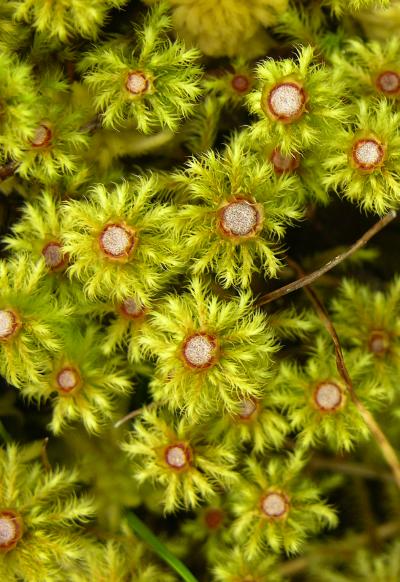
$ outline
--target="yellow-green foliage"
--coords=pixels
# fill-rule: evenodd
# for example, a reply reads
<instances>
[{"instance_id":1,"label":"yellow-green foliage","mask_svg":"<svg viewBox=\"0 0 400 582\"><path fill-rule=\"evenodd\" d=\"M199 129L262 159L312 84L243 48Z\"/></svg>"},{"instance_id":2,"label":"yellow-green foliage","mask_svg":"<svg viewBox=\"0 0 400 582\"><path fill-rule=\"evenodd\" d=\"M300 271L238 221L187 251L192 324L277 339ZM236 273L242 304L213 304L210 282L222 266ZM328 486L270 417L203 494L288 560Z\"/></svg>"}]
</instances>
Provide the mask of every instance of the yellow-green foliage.
<instances>
[{"instance_id":1,"label":"yellow-green foliage","mask_svg":"<svg viewBox=\"0 0 400 582\"><path fill-rule=\"evenodd\" d=\"M400 206L400 0L320 0L0 0L0 582L399 582L400 374L400 230L395 220Z\"/></svg>"},{"instance_id":2,"label":"yellow-green foliage","mask_svg":"<svg viewBox=\"0 0 400 582\"><path fill-rule=\"evenodd\" d=\"M268 364L277 348L266 317L255 309L250 294L246 293L223 303L216 295L211 294L199 279L193 279L188 292L182 295L169 295L152 315L149 332L143 339L143 344L156 359L154 378L150 384L154 398L174 411L183 411L192 419L203 417L217 411L237 411L243 398L259 397L270 374Z\"/></svg>"},{"instance_id":3,"label":"yellow-green foliage","mask_svg":"<svg viewBox=\"0 0 400 582\"><path fill-rule=\"evenodd\" d=\"M103 425L115 415L115 395L131 392L132 386L127 371L123 369L122 361L117 357L104 361L101 349L101 336L100 329L92 325L83 330L76 326L72 329L66 329L63 335L63 345L61 350L51 361L40 382L32 381L23 385L22 393L30 399L39 401L51 399L53 411L50 427L55 434L59 434L72 421L81 420L88 432L98 433Z\"/></svg>"},{"instance_id":4,"label":"yellow-green foliage","mask_svg":"<svg viewBox=\"0 0 400 582\"><path fill-rule=\"evenodd\" d=\"M398 130L400 119L400 114L393 106L384 99L373 101L360 100L355 107L356 111L351 125L343 127L327 145L330 154L325 161L326 175L323 180L324 185L334 188L348 198L358 203L363 209L381 214L398 207L400 199L400 184L399 171L400 149L400 137ZM361 159L366 160L366 164L357 164L357 148L364 147L363 142L367 147L370 143L374 149L369 156L365 157L361 150Z\"/></svg>"},{"instance_id":5,"label":"yellow-green foliage","mask_svg":"<svg viewBox=\"0 0 400 582\"><path fill-rule=\"evenodd\" d=\"M187 41L198 46L206 55L215 56L227 55L232 56L239 54L254 57L264 53L269 44L268 38L263 28L270 26L276 22L278 14L284 11L287 5L287 0L250 0L246 2L239 0L188 0L168 0L173 9L173 22L178 33Z\"/></svg>"},{"instance_id":6,"label":"yellow-green foliage","mask_svg":"<svg viewBox=\"0 0 400 582\"><path fill-rule=\"evenodd\" d=\"M303 216L294 194L296 178L284 175L278 180L274 180L270 166L257 160L239 140L233 140L222 154L217 156L212 150L200 158L191 160L185 173L177 175L174 180L182 191L182 198L186 203L180 204L180 209L172 219L179 230L188 259L192 259L192 270L195 275L213 271L224 287L238 286L244 288L249 288L253 274L260 271L274 277L281 266L279 241L283 238L287 226ZM248 221L241 224L240 211L243 206L247 210L243 219ZM234 213L229 220L229 212Z\"/></svg>"},{"instance_id":7,"label":"yellow-green foliage","mask_svg":"<svg viewBox=\"0 0 400 582\"><path fill-rule=\"evenodd\" d=\"M136 43L117 46L115 42L101 46L86 55L80 65L85 74L85 80L93 93L96 110L101 114L105 127L117 127L125 121L135 121L139 130L147 134L161 127L176 130L180 121L191 113L194 103L200 92L198 85L200 70L196 62L200 56L195 49L188 49L179 41L172 43L169 39L167 33L171 26L169 17L166 13L166 4L161 2L145 21L143 28L136 28Z\"/></svg>"},{"instance_id":8,"label":"yellow-green foliage","mask_svg":"<svg viewBox=\"0 0 400 582\"><path fill-rule=\"evenodd\" d=\"M165 417L147 410L143 415L143 420L135 425L134 432L130 434L128 442L122 444L124 450L135 461L133 475L142 484L151 482L163 489L163 504L165 512L171 512L179 508L192 509L205 499L210 500L217 491L233 484L237 481L237 476L233 468L235 456L231 448L223 444L213 445L207 443L200 425L195 432L187 420L174 421L169 415Z\"/></svg>"},{"instance_id":9,"label":"yellow-green foliage","mask_svg":"<svg viewBox=\"0 0 400 582\"><path fill-rule=\"evenodd\" d=\"M89 298L102 297L122 301L134 294L146 301L150 293L159 289L166 267L172 268L180 265L174 240L167 229L171 209L165 205L152 205L153 198L160 190L160 185L156 175L132 177L130 181L115 185L109 193L102 183L95 186L87 199L67 202L64 206L65 228L64 237L64 250L72 257L73 262L67 271L82 282ZM110 228L117 228L123 239L113 252L113 230L111 233L110 252L105 253L101 246L102 234ZM165 244L171 251L166 252Z\"/></svg>"},{"instance_id":10,"label":"yellow-green foliage","mask_svg":"<svg viewBox=\"0 0 400 582\"><path fill-rule=\"evenodd\" d=\"M20 387L26 382L40 382L52 355L59 353L62 346L61 333L62 327L72 312L71 306L66 303L62 305L58 302L43 283L46 272L44 258L33 264L25 252L15 257L10 262L0 261L0 310L1 315L0 364L1 374L14 386Z\"/></svg>"},{"instance_id":11,"label":"yellow-green foliage","mask_svg":"<svg viewBox=\"0 0 400 582\"><path fill-rule=\"evenodd\" d=\"M57 582L66 579L65 571L70 567L81 568L85 557L92 549L94 541L86 536L81 526L95 515L95 506L92 499L84 495L77 496L78 475L75 470L57 469L46 472L39 461L29 462L29 450L24 450L13 444L4 449L0 449L0 475L1 479L0 498L0 517L3 535L5 535L4 520L10 518L3 512L9 509L22 535L13 549L1 554L0 563L0 574L2 579L8 582L15 582L22 579L31 582L42 582L47 579Z\"/></svg>"},{"instance_id":12,"label":"yellow-green foliage","mask_svg":"<svg viewBox=\"0 0 400 582\"><path fill-rule=\"evenodd\" d=\"M64 42L68 41L73 36L77 35L89 38L96 38L107 17L107 12L113 7L122 7L128 0L54 0L50 1L46 0L12 0L14 11L14 17L18 20L29 21L38 32Z\"/></svg>"},{"instance_id":13,"label":"yellow-green foliage","mask_svg":"<svg viewBox=\"0 0 400 582\"><path fill-rule=\"evenodd\" d=\"M334 510L319 499L319 491L304 476L300 476L304 460L298 454L287 458L272 458L265 467L254 459L249 459L245 471L246 485L233 493L232 509L237 516L232 525L233 537L239 545L243 547L249 559L255 558L268 548L278 553L282 548L288 554L297 553L308 535L326 526L333 527L338 523ZM273 501L265 503L271 497Z\"/></svg>"}]
</instances>

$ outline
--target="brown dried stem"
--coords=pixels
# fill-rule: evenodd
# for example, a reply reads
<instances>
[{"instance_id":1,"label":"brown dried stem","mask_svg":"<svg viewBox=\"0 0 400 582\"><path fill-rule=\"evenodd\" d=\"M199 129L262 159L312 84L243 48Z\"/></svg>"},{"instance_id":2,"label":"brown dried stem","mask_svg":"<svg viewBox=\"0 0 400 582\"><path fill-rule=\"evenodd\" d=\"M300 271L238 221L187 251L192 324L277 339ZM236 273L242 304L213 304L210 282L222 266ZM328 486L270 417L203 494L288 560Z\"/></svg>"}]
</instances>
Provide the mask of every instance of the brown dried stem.
<instances>
[{"instance_id":1,"label":"brown dried stem","mask_svg":"<svg viewBox=\"0 0 400 582\"><path fill-rule=\"evenodd\" d=\"M2 181L9 177L13 175L18 167L18 163L14 161L10 161L0 167L0 181Z\"/></svg>"},{"instance_id":2,"label":"brown dried stem","mask_svg":"<svg viewBox=\"0 0 400 582\"><path fill-rule=\"evenodd\" d=\"M360 463L355 463L344 460L340 460L336 458L327 458L315 456L308 462L312 469L323 469L336 472L340 472L357 477L361 477L366 479L377 480L393 483L395 479L391 472L387 471L387 472L381 470L375 467L367 466Z\"/></svg>"},{"instance_id":3,"label":"brown dried stem","mask_svg":"<svg viewBox=\"0 0 400 582\"><path fill-rule=\"evenodd\" d=\"M371 413L358 398L355 392L354 387L346 366L339 338L335 328L324 306L315 291L310 287L303 288L314 306L316 311L331 337L335 347L336 361L337 369L347 388L351 398L364 420L392 471L397 485L400 490L400 462L395 451ZM299 275L304 281L304 272L299 264L287 257L288 263Z\"/></svg>"},{"instance_id":4,"label":"brown dried stem","mask_svg":"<svg viewBox=\"0 0 400 582\"><path fill-rule=\"evenodd\" d=\"M155 402L151 402L149 405L141 407L141 408L133 410L126 415L120 419L114 424L114 428L118 428L123 424L129 420L136 417L143 413L143 411L147 409L148 410L153 408L157 405L156 404Z\"/></svg>"},{"instance_id":5,"label":"brown dried stem","mask_svg":"<svg viewBox=\"0 0 400 582\"><path fill-rule=\"evenodd\" d=\"M332 551L337 556L341 556L345 559L349 557L356 550L366 545L370 542L370 537L368 532L360 534L354 534L339 540L335 540L333 544L329 544L325 541L322 545L318 544L311 545L306 556L284 562L280 567L280 571L283 576L292 576L307 569L315 557L321 558L325 555L332 557ZM376 535L378 539L382 541L397 536L400 530L400 523L398 520L386 523L376 528Z\"/></svg>"},{"instance_id":6,"label":"brown dried stem","mask_svg":"<svg viewBox=\"0 0 400 582\"><path fill-rule=\"evenodd\" d=\"M51 466L49 462L47 451L47 448L49 439L47 436L43 441L40 454L43 466L47 473L51 471Z\"/></svg>"},{"instance_id":7,"label":"brown dried stem","mask_svg":"<svg viewBox=\"0 0 400 582\"><path fill-rule=\"evenodd\" d=\"M394 210L387 214L362 235L347 251L338 255L326 263L326 264L310 274L304 275L295 281L277 289L263 296L257 301L257 305L264 305L273 301L292 292L311 284L311 283L330 270L342 262L362 247L372 238L396 218L397 214Z\"/></svg>"}]
</instances>

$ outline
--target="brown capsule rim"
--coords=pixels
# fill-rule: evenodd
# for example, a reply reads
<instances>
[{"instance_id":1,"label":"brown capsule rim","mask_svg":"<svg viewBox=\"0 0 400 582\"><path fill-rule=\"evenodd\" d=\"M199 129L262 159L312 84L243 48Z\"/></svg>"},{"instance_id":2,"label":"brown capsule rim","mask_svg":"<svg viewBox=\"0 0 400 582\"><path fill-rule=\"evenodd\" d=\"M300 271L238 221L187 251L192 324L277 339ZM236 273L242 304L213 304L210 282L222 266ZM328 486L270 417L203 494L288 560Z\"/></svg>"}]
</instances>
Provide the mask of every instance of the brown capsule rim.
<instances>
[{"instance_id":1,"label":"brown capsule rim","mask_svg":"<svg viewBox=\"0 0 400 582\"><path fill-rule=\"evenodd\" d=\"M145 93L149 92L150 84L150 80L146 74L142 71L138 70L132 70L127 73L125 81L125 87L129 94L133 97L139 97ZM132 91L129 87L129 81L132 76L140 77L144 81L143 88L139 91Z\"/></svg>"},{"instance_id":2,"label":"brown capsule rim","mask_svg":"<svg viewBox=\"0 0 400 582\"><path fill-rule=\"evenodd\" d=\"M386 330L382 329L375 329L370 332L368 339L368 346L369 352L373 354L376 357L383 357L387 354L390 349L390 334ZM383 340L383 349L379 351L375 351L372 347L372 343L378 338Z\"/></svg>"},{"instance_id":3,"label":"brown capsule rim","mask_svg":"<svg viewBox=\"0 0 400 582\"><path fill-rule=\"evenodd\" d=\"M312 395L313 404L318 411L322 413L333 413L340 409L344 406L346 396L340 384L334 380L329 379L318 382L314 389ZM321 406L317 399L317 394L320 388L327 384L335 386L339 390L341 398L339 402L334 407L328 408Z\"/></svg>"},{"instance_id":4,"label":"brown capsule rim","mask_svg":"<svg viewBox=\"0 0 400 582\"><path fill-rule=\"evenodd\" d=\"M82 384L82 380L81 375L79 371L75 366L69 365L65 365L57 370L55 374L55 380L56 388L59 393L64 396L68 396L76 392L80 388ZM70 388L63 388L60 384L58 379L60 375L67 371L72 372L76 378L76 382L74 386Z\"/></svg>"},{"instance_id":5,"label":"brown capsule rim","mask_svg":"<svg viewBox=\"0 0 400 582\"><path fill-rule=\"evenodd\" d=\"M398 72L393 70L385 70L381 72L380 72L376 78L375 80L375 84L377 88L380 92L390 96L393 96L399 93L400 93L400 76ZM392 90L388 90L384 89L380 83L380 79L384 76L390 74L396 76L397 78L398 83L396 88Z\"/></svg>"},{"instance_id":6,"label":"brown capsule rim","mask_svg":"<svg viewBox=\"0 0 400 582\"><path fill-rule=\"evenodd\" d=\"M113 222L105 225L98 236L98 242L100 249L105 257L110 260L115 261L123 261L128 259L137 245L138 240L137 233L131 227L127 225L123 222L117 223L118 222ZM102 237L107 230L112 227L117 227L123 229L128 235L129 241L129 245L124 252L118 255L114 255L105 248L102 242Z\"/></svg>"},{"instance_id":7,"label":"brown capsule rim","mask_svg":"<svg viewBox=\"0 0 400 582\"><path fill-rule=\"evenodd\" d=\"M290 506L290 502L289 498L287 494L279 490L275 489L271 489L262 496L260 500L260 506L261 512L264 518L270 520L274 521L281 520L286 518L289 512ZM272 495L277 495L283 500L284 504L284 510L280 514L274 515L270 515L266 513L263 506L266 499Z\"/></svg>"},{"instance_id":8,"label":"brown capsule rim","mask_svg":"<svg viewBox=\"0 0 400 582\"><path fill-rule=\"evenodd\" d=\"M193 459L192 452L190 446L186 443L180 441L167 445L164 449L164 460L168 468L172 469L178 472L181 472L187 470L191 464ZM175 449L178 448L182 450L184 454L185 458L185 463L181 467L173 465L174 464L169 463L168 458L168 453L171 449Z\"/></svg>"},{"instance_id":9,"label":"brown capsule rim","mask_svg":"<svg viewBox=\"0 0 400 582\"><path fill-rule=\"evenodd\" d=\"M353 143L351 150L351 158L353 166L359 170L365 172L372 172L384 164L386 149L383 143L378 139L374 136L370 136L356 139ZM359 144L369 143L367 142L374 142L378 147L380 157L379 161L373 164L365 164L359 161L356 156L355 151Z\"/></svg>"},{"instance_id":10,"label":"brown capsule rim","mask_svg":"<svg viewBox=\"0 0 400 582\"><path fill-rule=\"evenodd\" d=\"M182 344L181 351L182 357L184 364L192 370L202 371L210 368L215 365L219 358L219 343L216 336L213 335L206 332L194 332L187 336L184 340ZM185 350L187 345L191 339L199 336L205 337L212 346L213 350L213 354L208 362L202 365L195 365L190 362L187 358L185 354Z\"/></svg>"},{"instance_id":11,"label":"brown capsule rim","mask_svg":"<svg viewBox=\"0 0 400 582\"><path fill-rule=\"evenodd\" d=\"M16 335L22 326L22 323L18 315L13 309L9 307L5 307L5 308L0 309L0 311L4 311L10 313L13 319L12 327L11 327L10 331L7 335L0 337L0 342L6 342L8 341Z\"/></svg>"},{"instance_id":12,"label":"brown capsule rim","mask_svg":"<svg viewBox=\"0 0 400 582\"><path fill-rule=\"evenodd\" d=\"M0 546L0 553L6 553L11 550L14 549L18 542L21 538L23 534L24 527L23 526L23 521L21 515L17 512L11 509L0 509L0 517L8 517L12 519L15 531L13 539L9 543Z\"/></svg>"},{"instance_id":13,"label":"brown capsule rim","mask_svg":"<svg viewBox=\"0 0 400 582\"><path fill-rule=\"evenodd\" d=\"M273 120L288 124L298 120L302 116L305 111L308 100L308 96L302 85L296 81L290 80L284 81L282 80L271 87L264 88L261 101L261 105L264 112ZM299 92L301 96L301 105L295 113L287 115L276 113L273 108L271 101L273 92L282 86L288 86L295 87Z\"/></svg>"},{"instance_id":14,"label":"brown capsule rim","mask_svg":"<svg viewBox=\"0 0 400 582\"><path fill-rule=\"evenodd\" d=\"M285 173L289 173L294 171L298 168L300 164L300 160L299 156L293 155L283 156L279 149L280 148L275 147L272 151L269 159L273 167L275 173L280 175ZM283 167L279 167L275 161L276 155L286 159L290 158L288 166L284 168Z\"/></svg>"},{"instance_id":15,"label":"brown capsule rim","mask_svg":"<svg viewBox=\"0 0 400 582\"><path fill-rule=\"evenodd\" d=\"M243 73L235 73L232 77L231 81L231 85L233 89L236 93L243 94L249 91L251 84L251 78L247 75Z\"/></svg>"},{"instance_id":16,"label":"brown capsule rim","mask_svg":"<svg viewBox=\"0 0 400 582\"><path fill-rule=\"evenodd\" d=\"M244 240L253 238L262 230L264 214L262 206L258 203L246 197L238 196L233 199L228 201L221 207L217 210L217 219L218 229L222 235L226 238L234 240ZM237 235L226 229L223 223L224 213L229 206L239 203L243 203L244 202L256 210L256 223L249 233L242 235Z\"/></svg>"}]
</instances>

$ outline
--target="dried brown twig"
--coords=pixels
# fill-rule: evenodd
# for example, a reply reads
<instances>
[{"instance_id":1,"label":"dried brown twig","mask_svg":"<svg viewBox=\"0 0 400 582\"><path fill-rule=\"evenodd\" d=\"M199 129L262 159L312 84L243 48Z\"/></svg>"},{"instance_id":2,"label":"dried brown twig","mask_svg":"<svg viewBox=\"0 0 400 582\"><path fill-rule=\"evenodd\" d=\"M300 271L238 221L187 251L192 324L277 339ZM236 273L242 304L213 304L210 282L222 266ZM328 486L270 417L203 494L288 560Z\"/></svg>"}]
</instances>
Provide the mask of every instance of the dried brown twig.
<instances>
[{"instance_id":1,"label":"dried brown twig","mask_svg":"<svg viewBox=\"0 0 400 582\"><path fill-rule=\"evenodd\" d=\"M310 274L304 275L295 281L277 289L261 297L257 302L259 306L264 305L290 293L311 284L311 283L330 270L342 262L361 248L372 238L397 217L396 211L391 211L376 223L368 230L346 251L333 258L320 268Z\"/></svg>"},{"instance_id":2,"label":"dried brown twig","mask_svg":"<svg viewBox=\"0 0 400 582\"><path fill-rule=\"evenodd\" d=\"M334 344L336 357L336 363L338 371L346 386L353 402L357 408L381 450L383 455L391 469L393 473L396 484L400 489L400 462L395 451L371 413L358 398L355 392L354 387L346 366L339 338L335 328L324 306L315 291L311 287L304 287L304 291L306 292L314 306L316 311L331 337ZM300 265L291 259L287 258L289 264L304 281L305 274Z\"/></svg>"},{"instance_id":3,"label":"dried brown twig","mask_svg":"<svg viewBox=\"0 0 400 582\"><path fill-rule=\"evenodd\" d=\"M366 545L370 542L370 537L368 532L351 535L339 540L335 540L333 544L327 544L326 541L322 544L311 544L307 555L291 560L285 562L280 566L280 571L283 576L292 576L307 569L315 557L327 556L332 557L332 553L336 556L340 556L344 559L348 558L356 550ZM386 540L397 536L400 530L400 522L398 520L385 523L377 527L376 533L378 540Z\"/></svg>"},{"instance_id":4,"label":"dried brown twig","mask_svg":"<svg viewBox=\"0 0 400 582\"><path fill-rule=\"evenodd\" d=\"M150 404L134 410L130 412L120 419L114 424L114 428L118 428L123 424L129 420L136 417L143 413L144 410L149 410L156 407L157 403L155 402L151 402Z\"/></svg>"}]
</instances>

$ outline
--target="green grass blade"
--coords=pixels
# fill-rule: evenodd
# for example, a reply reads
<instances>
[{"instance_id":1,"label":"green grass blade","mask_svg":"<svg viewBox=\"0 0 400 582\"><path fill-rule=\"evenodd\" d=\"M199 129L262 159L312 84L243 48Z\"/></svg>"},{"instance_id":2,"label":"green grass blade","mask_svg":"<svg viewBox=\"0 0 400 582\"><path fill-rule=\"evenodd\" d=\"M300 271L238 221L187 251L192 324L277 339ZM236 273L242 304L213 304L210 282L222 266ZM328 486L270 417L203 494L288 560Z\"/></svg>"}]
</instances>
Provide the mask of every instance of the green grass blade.
<instances>
[{"instance_id":1,"label":"green grass blade","mask_svg":"<svg viewBox=\"0 0 400 582\"><path fill-rule=\"evenodd\" d=\"M170 565L180 576L185 582L199 582L182 562L171 553L165 546L149 529L133 512L127 512L127 521L132 530L156 552L160 558Z\"/></svg>"}]
</instances>

